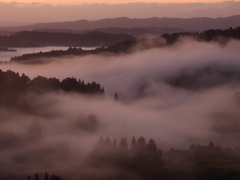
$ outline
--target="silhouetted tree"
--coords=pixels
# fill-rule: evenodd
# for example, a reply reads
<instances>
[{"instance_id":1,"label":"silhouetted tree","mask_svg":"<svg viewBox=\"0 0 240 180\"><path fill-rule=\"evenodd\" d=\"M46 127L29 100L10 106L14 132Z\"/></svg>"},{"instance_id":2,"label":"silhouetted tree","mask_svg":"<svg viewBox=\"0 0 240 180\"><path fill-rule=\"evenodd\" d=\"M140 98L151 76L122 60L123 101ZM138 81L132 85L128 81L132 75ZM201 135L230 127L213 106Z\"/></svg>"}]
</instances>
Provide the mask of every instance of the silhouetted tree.
<instances>
[{"instance_id":1,"label":"silhouetted tree","mask_svg":"<svg viewBox=\"0 0 240 180\"><path fill-rule=\"evenodd\" d=\"M113 144L114 147L117 148L117 144L116 139L114 139Z\"/></svg>"},{"instance_id":2,"label":"silhouetted tree","mask_svg":"<svg viewBox=\"0 0 240 180\"><path fill-rule=\"evenodd\" d=\"M131 141L131 145L130 152L131 156L134 156L136 154L137 148L136 139L133 135L133 137Z\"/></svg>"},{"instance_id":3,"label":"silhouetted tree","mask_svg":"<svg viewBox=\"0 0 240 180\"><path fill-rule=\"evenodd\" d=\"M118 95L116 92L114 96L114 101L118 101L119 100Z\"/></svg>"},{"instance_id":4,"label":"silhouetted tree","mask_svg":"<svg viewBox=\"0 0 240 180\"><path fill-rule=\"evenodd\" d=\"M157 153L157 147L154 140L152 139L150 139L146 147L148 151L155 153Z\"/></svg>"},{"instance_id":5,"label":"silhouetted tree","mask_svg":"<svg viewBox=\"0 0 240 180\"><path fill-rule=\"evenodd\" d=\"M62 178L56 175L51 175L50 180L62 180Z\"/></svg>"},{"instance_id":6,"label":"silhouetted tree","mask_svg":"<svg viewBox=\"0 0 240 180\"><path fill-rule=\"evenodd\" d=\"M40 180L39 177L38 173L35 173L34 178L33 180Z\"/></svg>"},{"instance_id":7,"label":"silhouetted tree","mask_svg":"<svg viewBox=\"0 0 240 180\"><path fill-rule=\"evenodd\" d=\"M143 151L141 150L145 149L146 145L146 141L144 137L140 137L137 141L137 150L140 151L138 150Z\"/></svg>"},{"instance_id":8,"label":"silhouetted tree","mask_svg":"<svg viewBox=\"0 0 240 180\"><path fill-rule=\"evenodd\" d=\"M46 172L44 176L44 180L49 180L49 176L47 172Z\"/></svg>"}]
</instances>

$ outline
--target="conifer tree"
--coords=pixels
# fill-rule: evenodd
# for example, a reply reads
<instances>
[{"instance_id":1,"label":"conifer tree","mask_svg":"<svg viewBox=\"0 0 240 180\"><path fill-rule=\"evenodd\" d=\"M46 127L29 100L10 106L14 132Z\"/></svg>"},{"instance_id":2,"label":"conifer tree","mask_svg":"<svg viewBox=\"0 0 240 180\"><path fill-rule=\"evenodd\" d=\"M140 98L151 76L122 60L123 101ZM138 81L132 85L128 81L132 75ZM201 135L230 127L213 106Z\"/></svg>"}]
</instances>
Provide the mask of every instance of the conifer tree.
<instances>
[{"instance_id":1,"label":"conifer tree","mask_svg":"<svg viewBox=\"0 0 240 180\"><path fill-rule=\"evenodd\" d=\"M46 172L44 176L44 180L49 180L49 176L47 172Z\"/></svg>"},{"instance_id":2,"label":"conifer tree","mask_svg":"<svg viewBox=\"0 0 240 180\"><path fill-rule=\"evenodd\" d=\"M33 180L40 180L39 177L38 173L35 173L34 178Z\"/></svg>"}]
</instances>

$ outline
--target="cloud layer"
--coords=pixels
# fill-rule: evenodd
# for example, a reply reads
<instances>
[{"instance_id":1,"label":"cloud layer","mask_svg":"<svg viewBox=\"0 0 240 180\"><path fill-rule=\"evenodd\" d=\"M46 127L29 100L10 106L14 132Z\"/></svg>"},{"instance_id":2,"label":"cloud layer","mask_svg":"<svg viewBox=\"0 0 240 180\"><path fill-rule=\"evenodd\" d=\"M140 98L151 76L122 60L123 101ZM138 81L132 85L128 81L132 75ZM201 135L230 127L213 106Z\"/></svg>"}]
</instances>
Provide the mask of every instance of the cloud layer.
<instances>
[{"instance_id":1,"label":"cloud layer","mask_svg":"<svg viewBox=\"0 0 240 180\"><path fill-rule=\"evenodd\" d=\"M143 136L147 139L154 138L159 148L165 151L172 147L187 148L191 143L204 144L214 140L215 144L220 143L225 146L239 146L238 134L229 131L236 123L227 112L226 118L218 120L219 114L227 111L235 117L240 117L236 110L238 106L233 95L239 90L240 55L239 50L240 42L233 40L223 46L216 43L203 43L189 39L185 39L171 47L147 50L127 55L93 55L81 57L75 57L48 59L49 63L37 65L10 63L1 64L1 70L11 70L25 74L32 78L39 75L47 77L56 77L62 79L68 77L76 77L88 82L96 81L104 87L106 92L106 98L100 98L88 97L76 94L47 94L38 96L30 95L26 99L29 105L38 111L35 115L22 114L3 109L1 111L0 131L1 135L1 154L5 154L0 158L0 172L7 175L13 169L21 169L14 173L20 173L23 177L28 173L51 171L63 176L71 172L76 175L81 161L92 148L97 139L101 136L119 139L124 136L129 140L134 136L138 137ZM167 81L172 78L179 79L182 73L186 73L183 79L193 78L200 73L196 78L197 88L191 88L191 84L187 86L176 85ZM113 95L117 92L120 100L119 102L113 101ZM227 122L229 127L227 132L224 127Z\"/></svg>"}]
</instances>

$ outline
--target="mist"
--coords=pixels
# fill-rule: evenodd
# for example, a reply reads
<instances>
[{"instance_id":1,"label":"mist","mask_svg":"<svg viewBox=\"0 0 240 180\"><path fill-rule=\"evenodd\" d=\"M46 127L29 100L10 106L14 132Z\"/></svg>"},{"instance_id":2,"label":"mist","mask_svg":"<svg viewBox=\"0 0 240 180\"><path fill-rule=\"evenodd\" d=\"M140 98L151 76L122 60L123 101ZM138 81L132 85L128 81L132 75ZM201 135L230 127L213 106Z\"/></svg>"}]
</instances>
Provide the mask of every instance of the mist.
<instances>
[{"instance_id":1,"label":"mist","mask_svg":"<svg viewBox=\"0 0 240 180\"><path fill-rule=\"evenodd\" d=\"M29 94L26 99L29 105L37 110L34 115L2 109L1 113L0 132L2 137L0 141L2 148L0 150L3 155L0 160L0 172L7 175L13 169L20 168L19 174L25 179L27 173L43 172L48 171L64 176L71 172L77 180L80 163L91 150L100 136L105 137L116 138L118 143L121 137L126 137L130 143L130 138L143 136L147 139L154 138L160 150L167 151L172 147L187 148L191 143L204 144L212 141L225 147L232 146L240 146L238 129L240 129L240 125L235 123L234 119L239 117L237 110L239 106L235 101L235 96L240 87L239 79L240 61L240 55L239 51L240 41L232 40L225 44L199 42L192 39L182 39L173 46L139 51L129 54L115 55L111 54L91 55L80 57L70 57L64 58L42 59L43 64L1 63L1 69L5 71L9 69L20 74L24 73L31 78L39 76L60 78L73 77L89 82L95 81L103 86L106 94L104 98L79 95L74 93L53 93L36 96ZM228 116L224 119L217 119L222 112L227 112L235 118ZM119 101L113 101L114 93L118 93ZM236 132L231 132L232 127L236 128ZM226 130L225 122L229 122ZM32 127L37 134L32 133Z\"/></svg>"}]
</instances>

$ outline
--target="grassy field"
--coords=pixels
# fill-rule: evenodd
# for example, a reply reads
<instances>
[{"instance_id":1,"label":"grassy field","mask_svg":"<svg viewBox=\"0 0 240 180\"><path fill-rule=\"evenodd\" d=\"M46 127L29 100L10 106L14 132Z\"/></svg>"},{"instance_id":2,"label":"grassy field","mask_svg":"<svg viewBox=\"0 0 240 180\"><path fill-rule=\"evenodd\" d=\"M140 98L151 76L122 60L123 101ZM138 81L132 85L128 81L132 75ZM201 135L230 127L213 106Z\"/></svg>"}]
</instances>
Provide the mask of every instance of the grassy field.
<instances>
[{"instance_id":1,"label":"grassy field","mask_svg":"<svg viewBox=\"0 0 240 180\"><path fill-rule=\"evenodd\" d=\"M220 166L222 167L234 170L240 173L240 162L226 162L228 163L224 163Z\"/></svg>"},{"instance_id":2,"label":"grassy field","mask_svg":"<svg viewBox=\"0 0 240 180\"><path fill-rule=\"evenodd\" d=\"M164 168L168 170L173 170L185 172L191 172L195 170L195 164L193 163L188 162L174 161L167 161L165 162L165 166Z\"/></svg>"},{"instance_id":3,"label":"grassy field","mask_svg":"<svg viewBox=\"0 0 240 180\"><path fill-rule=\"evenodd\" d=\"M195 170L196 170L195 165L196 164L188 162L180 161L167 161L165 162L165 166L164 168L168 170L173 170L185 172L191 172ZM222 160L218 160L218 167L226 168L240 172L240 162L230 161Z\"/></svg>"}]
</instances>

